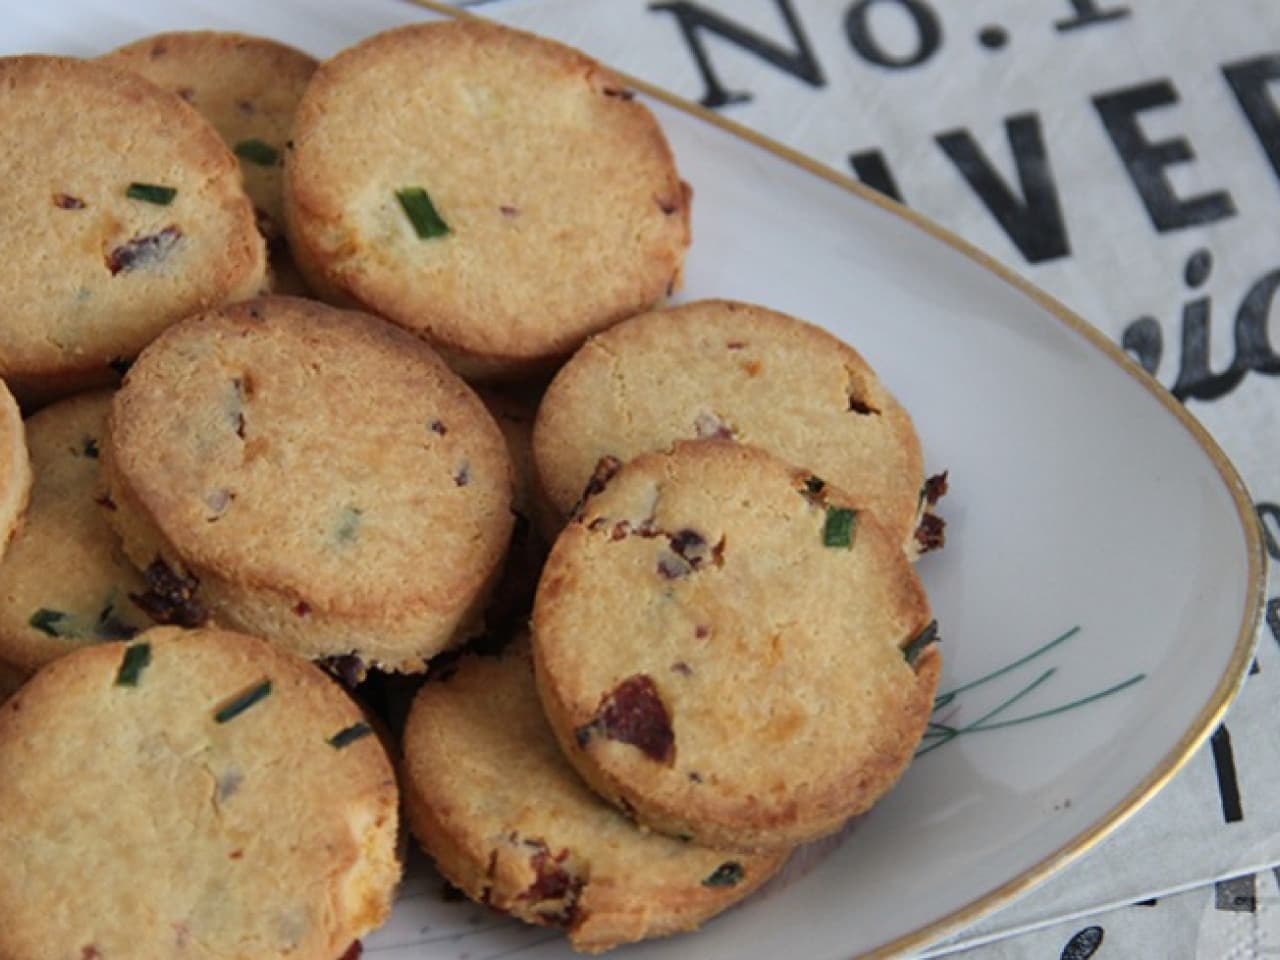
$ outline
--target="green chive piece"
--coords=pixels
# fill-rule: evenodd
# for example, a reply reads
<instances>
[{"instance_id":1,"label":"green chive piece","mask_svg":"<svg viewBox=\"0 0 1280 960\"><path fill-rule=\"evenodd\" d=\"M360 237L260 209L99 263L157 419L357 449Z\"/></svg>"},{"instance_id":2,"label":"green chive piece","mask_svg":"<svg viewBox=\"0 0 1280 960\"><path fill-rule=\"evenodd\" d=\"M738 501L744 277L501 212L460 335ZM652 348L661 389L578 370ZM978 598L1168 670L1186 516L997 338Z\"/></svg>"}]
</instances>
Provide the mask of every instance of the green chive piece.
<instances>
[{"instance_id":1,"label":"green chive piece","mask_svg":"<svg viewBox=\"0 0 1280 960\"><path fill-rule=\"evenodd\" d=\"M853 543L856 523L856 511L848 508L834 507L828 507L823 532L823 542L825 546L851 548Z\"/></svg>"},{"instance_id":2,"label":"green chive piece","mask_svg":"<svg viewBox=\"0 0 1280 960\"><path fill-rule=\"evenodd\" d=\"M350 543L357 538L363 512L359 507L345 507L341 513L338 525L335 532L336 540L341 543Z\"/></svg>"},{"instance_id":3,"label":"green chive piece","mask_svg":"<svg viewBox=\"0 0 1280 960\"><path fill-rule=\"evenodd\" d=\"M48 635L56 637L66 636L67 632L62 625L71 619L69 615L63 612L40 607L30 618L28 622L31 627Z\"/></svg>"},{"instance_id":4,"label":"green chive piece","mask_svg":"<svg viewBox=\"0 0 1280 960\"><path fill-rule=\"evenodd\" d=\"M938 624L936 619L928 624L924 629L903 648L904 658L908 664L914 666L920 655L926 648L938 641Z\"/></svg>"},{"instance_id":5,"label":"green chive piece","mask_svg":"<svg viewBox=\"0 0 1280 960\"><path fill-rule=\"evenodd\" d=\"M262 140L254 138L241 141L234 145L234 153L240 158L260 166L272 166L276 164L279 158L279 150Z\"/></svg>"},{"instance_id":6,"label":"green chive piece","mask_svg":"<svg viewBox=\"0 0 1280 960\"><path fill-rule=\"evenodd\" d=\"M127 647L115 681L116 686L136 687L142 673L151 662L151 649L149 644L145 642L131 645Z\"/></svg>"},{"instance_id":7,"label":"green chive piece","mask_svg":"<svg viewBox=\"0 0 1280 960\"><path fill-rule=\"evenodd\" d=\"M215 721L221 725L234 719L270 695L272 691L272 681L264 680L235 697L215 713Z\"/></svg>"},{"instance_id":8,"label":"green chive piece","mask_svg":"<svg viewBox=\"0 0 1280 960\"><path fill-rule=\"evenodd\" d=\"M135 182L129 185L125 193L128 198L163 206L169 205L177 194L176 188Z\"/></svg>"},{"instance_id":9,"label":"green chive piece","mask_svg":"<svg viewBox=\"0 0 1280 960\"><path fill-rule=\"evenodd\" d=\"M415 231L420 239L430 239L447 235L452 231L435 208L427 192L422 187L407 187L397 191L396 196L402 208L414 227Z\"/></svg>"},{"instance_id":10,"label":"green chive piece","mask_svg":"<svg viewBox=\"0 0 1280 960\"><path fill-rule=\"evenodd\" d=\"M329 745L336 749L342 749L363 738L373 733L372 729L367 723L359 722L340 731L328 740Z\"/></svg>"},{"instance_id":11,"label":"green chive piece","mask_svg":"<svg viewBox=\"0 0 1280 960\"><path fill-rule=\"evenodd\" d=\"M718 866L716 870L702 881L702 886L713 887L729 887L737 885L745 876L745 871L740 863L733 861L728 861Z\"/></svg>"}]
</instances>

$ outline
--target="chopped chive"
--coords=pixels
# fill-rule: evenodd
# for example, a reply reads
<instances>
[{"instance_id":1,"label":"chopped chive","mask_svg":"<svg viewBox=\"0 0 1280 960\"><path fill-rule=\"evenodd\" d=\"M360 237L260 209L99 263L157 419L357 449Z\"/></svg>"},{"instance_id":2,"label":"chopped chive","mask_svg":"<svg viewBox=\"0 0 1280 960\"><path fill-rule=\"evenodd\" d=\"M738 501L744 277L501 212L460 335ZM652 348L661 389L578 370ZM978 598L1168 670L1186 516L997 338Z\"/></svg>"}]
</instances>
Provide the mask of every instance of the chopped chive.
<instances>
[{"instance_id":1,"label":"chopped chive","mask_svg":"<svg viewBox=\"0 0 1280 960\"><path fill-rule=\"evenodd\" d=\"M128 198L163 206L169 205L177 194L176 188L158 185L134 182L129 185L125 193Z\"/></svg>"},{"instance_id":2,"label":"chopped chive","mask_svg":"<svg viewBox=\"0 0 1280 960\"><path fill-rule=\"evenodd\" d=\"M823 532L823 542L825 546L851 548L853 543L856 520L856 511L848 508L828 507Z\"/></svg>"},{"instance_id":3,"label":"chopped chive","mask_svg":"<svg viewBox=\"0 0 1280 960\"><path fill-rule=\"evenodd\" d=\"M40 607L30 618L28 622L31 627L48 635L56 637L68 636L67 631L63 628L63 624L71 619L69 615L63 612Z\"/></svg>"},{"instance_id":4,"label":"chopped chive","mask_svg":"<svg viewBox=\"0 0 1280 960\"><path fill-rule=\"evenodd\" d=\"M238 142L233 148L236 155L243 159L260 166L271 166L277 163L279 156L279 151L269 144L259 139L254 138Z\"/></svg>"},{"instance_id":5,"label":"chopped chive","mask_svg":"<svg viewBox=\"0 0 1280 960\"><path fill-rule=\"evenodd\" d=\"M115 681L116 686L136 687L142 673L151 662L151 649L149 644L144 642L131 645L127 647Z\"/></svg>"},{"instance_id":6,"label":"chopped chive","mask_svg":"<svg viewBox=\"0 0 1280 960\"><path fill-rule=\"evenodd\" d=\"M726 887L735 886L743 879L745 872L740 863L733 861L726 861L702 881L702 886L713 887Z\"/></svg>"},{"instance_id":7,"label":"chopped chive","mask_svg":"<svg viewBox=\"0 0 1280 960\"><path fill-rule=\"evenodd\" d=\"M356 507L346 507L341 512L338 525L334 534L339 543L350 543L356 539L361 525L361 519L363 515L363 510Z\"/></svg>"},{"instance_id":8,"label":"chopped chive","mask_svg":"<svg viewBox=\"0 0 1280 960\"><path fill-rule=\"evenodd\" d=\"M452 231L436 210L427 192L422 187L407 187L397 191L396 196L402 208L414 227L415 231L420 239L429 239L444 236Z\"/></svg>"},{"instance_id":9,"label":"chopped chive","mask_svg":"<svg viewBox=\"0 0 1280 960\"><path fill-rule=\"evenodd\" d=\"M359 722L340 731L328 740L329 745L336 749L342 749L373 733L372 729L367 723Z\"/></svg>"},{"instance_id":10,"label":"chopped chive","mask_svg":"<svg viewBox=\"0 0 1280 960\"><path fill-rule=\"evenodd\" d=\"M929 646L938 641L938 624L936 619L928 624L924 629L903 648L903 656L908 664L914 666L920 654Z\"/></svg>"},{"instance_id":11,"label":"chopped chive","mask_svg":"<svg viewBox=\"0 0 1280 960\"><path fill-rule=\"evenodd\" d=\"M216 712L214 718L217 723L224 724L234 719L270 695L272 691L272 681L264 680L237 696Z\"/></svg>"}]
</instances>

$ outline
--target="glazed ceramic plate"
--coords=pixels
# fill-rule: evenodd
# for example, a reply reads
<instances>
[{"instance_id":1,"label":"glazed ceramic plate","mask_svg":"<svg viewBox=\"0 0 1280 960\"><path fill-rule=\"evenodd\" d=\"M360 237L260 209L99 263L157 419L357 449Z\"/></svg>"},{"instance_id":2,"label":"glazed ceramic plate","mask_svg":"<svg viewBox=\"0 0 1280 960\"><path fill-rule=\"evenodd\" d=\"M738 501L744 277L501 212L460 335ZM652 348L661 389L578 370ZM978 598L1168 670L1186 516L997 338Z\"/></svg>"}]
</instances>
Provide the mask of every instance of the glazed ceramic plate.
<instances>
[{"instance_id":1,"label":"glazed ceramic plate","mask_svg":"<svg viewBox=\"0 0 1280 960\"><path fill-rule=\"evenodd\" d=\"M759 302L816 321L857 346L914 414L932 470L949 470L952 490L941 506L948 523L948 547L919 564L939 618L946 664L939 702L923 751L892 795L839 839L799 853L787 872L759 895L696 934L626 949L626 957L772 958L797 952L813 959L896 952L920 946L996 908L1086 851L1166 783L1224 712L1249 663L1265 564L1246 491L1220 451L1182 409L1081 320L931 224L712 117L649 94L695 192L694 241L683 297L726 296ZM388 26L437 16L397 0L133 2L124 8L108 0L70 0L10 10L4 52L39 50L90 55L156 30L189 27L240 29L273 36L323 56ZM441 896L441 880L418 862L388 926L365 942L366 955L385 960L568 956L564 938Z\"/></svg>"}]
</instances>

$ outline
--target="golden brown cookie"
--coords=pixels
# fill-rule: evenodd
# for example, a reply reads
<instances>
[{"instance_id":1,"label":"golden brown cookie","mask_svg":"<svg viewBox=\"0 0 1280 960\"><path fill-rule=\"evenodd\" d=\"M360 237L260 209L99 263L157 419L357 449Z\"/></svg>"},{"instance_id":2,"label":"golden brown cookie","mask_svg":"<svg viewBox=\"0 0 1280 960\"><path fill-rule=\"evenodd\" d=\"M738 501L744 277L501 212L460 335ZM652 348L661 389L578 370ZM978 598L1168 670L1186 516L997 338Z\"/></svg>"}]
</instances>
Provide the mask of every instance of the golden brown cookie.
<instances>
[{"instance_id":1,"label":"golden brown cookie","mask_svg":"<svg viewBox=\"0 0 1280 960\"><path fill-rule=\"evenodd\" d=\"M779 849L832 832L883 796L906 768L926 727L940 668L928 599L897 538L889 535L862 503L758 449L724 440L681 441L670 454L645 453L620 470L561 534L542 573L533 619L538 688L549 720L568 758L597 791L655 829L715 846L747 850Z\"/></svg>"},{"instance_id":2,"label":"golden brown cookie","mask_svg":"<svg viewBox=\"0 0 1280 960\"><path fill-rule=\"evenodd\" d=\"M247 192L254 203L258 224L271 250L271 283L274 291L295 294L305 290L288 256L284 239L282 187L284 153L297 105L317 64L311 56L275 40L235 33L208 31L161 33L124 46L101 58L102 62L137 73L153 83L182 97L208 119L239 159Z\"/></svg>"},{"instance_id":3,"label":"golden brown cookie","mask_svg":"<svg viewBox=\"0 0 1280 960\"><path fill-rule=\"evenodd\" d=\"M4 556L7 546L21 523L28 503L32 482L32 474L21 413L14 398L0 379L0 559Z\"/></svg>"},{"instance_id":4,"label":"golden brown cookie","mask_svg":"<svg viewBox=\"0 0 1280 960\"><path fill-rule=\"evenodd\" d=\"M0 122L12 146L0 155L0 286L6 292L6 317L0 328L0 373L23 400L43 399L111 380L119 368L169 324L191 313L253 294L262 286L266 256L236 160L207 122L188 104L136 76L96 62L45 56L0 58Z\"/></svg>"},{"instance_id":5,"label":"golden brown cookie","mask_svg":"<svg viewBox=\"0 0 1280 960\"><path fill-rule=\"evenodd\" d=\"M311 287L336 302L359 304L427 337L465 377L512 378L548 369L591 334L659 302L676 281L689 240L689 197L657 121L615 75L575 49L487 22L445 22L394 28L346 50L319 68L299 107L286 169L286 212L291 248Z\"/></svg>"},{"instance_id":6,"label":"golden brown cookie","mask_svg":"<svg viewBox=\"0 0 1280 960\"><path fill-rule=\"evenodd\" d=\"M72 397L42 409L27 421L28 440L35 479L26 520L0 564L0 659L28 674L84 644L128 638L153 623L129 598L145 589L143 580L124 555L106 517L115 507L106 495L99 464L112 393L101 391Z\"/></svg>"},{"instance_id":7,"label":"golden brown cookie","mask_svg":"<svg viewBox=\"0 0 1280 960\"><path fill-rule=\"evenodd\" d=\"M353 701L317 668L258 639L231 633L157 628L133 641L84 648L49 665L0 709L0 769L23 774L0 777L0 917L0 955L8 960L199 956L213 960L332 960L386 919L402 869L397 854L397 790L391 762Z\"/></svg>"},{"instance_id":8,"label":"golden brown cookie","mask_svg":"<svg viewBox=\"0 0 1280 960\"><path fill-rule=\"evenodd\" d=\"M921 447L911 419L857 351L823 329L764 307L723 300L706 300L657 311L631 319L589 340L557 374L539 409L533 444L539 523L551 539L568 518L602 457L624 462L644 452L669 448L676 440L719 436L761 447L859 496L892 535L912 547L924 476Z\"/></svg>"},{"instance_id":9,"label":"golden brown cookie","mask_svg":"<svg viewBox=\"0 0 1280 960\"><path fill-rule=\"evenodd\" d=\"M534 683L527 643L519 643L501 659L464 656L452 678L426 683L417 695L406 729L402 775L409 824L443 874L471 897L534 924L565 927L574 949L595 953L628 942L690 930L748 895L778 869L786 854L736 856L638 829L628 818L593 794L565 761L543 716Z\"/></svg>"},{"instance_id":10,"label":"golden brown cookie","mask_svg":"<svg viewBox=\"0 0 1280 960\"><path fill-rule=\"evenodd\" d=\"M311 658L347 655L393 670L413 672L476 626L486 594L498 572L511 530L511 468L503 437L477 396L420 340L377 318L289 297L257 299L188 319L170 330L143 352L116 398L103 460L116 510L110 517L131 560L146 572L149 590L145 607L156 619L190 625L209 615L220 623L260 635Z\"/></svg>"}]
</instances>

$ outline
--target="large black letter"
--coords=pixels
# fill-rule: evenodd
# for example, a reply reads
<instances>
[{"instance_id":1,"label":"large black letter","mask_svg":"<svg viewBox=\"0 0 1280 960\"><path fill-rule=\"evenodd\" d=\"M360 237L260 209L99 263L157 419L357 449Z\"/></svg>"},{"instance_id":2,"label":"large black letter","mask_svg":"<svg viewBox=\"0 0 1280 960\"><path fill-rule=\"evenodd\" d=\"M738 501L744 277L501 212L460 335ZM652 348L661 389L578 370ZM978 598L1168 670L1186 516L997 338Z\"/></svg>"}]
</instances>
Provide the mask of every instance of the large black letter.
<instances>
[{"instance_id":1,"label":"large black letter","mask_svg":"<svg viewBox=\"0 0 1280 960\"><path fill-rule=\"evenodd\" d=\"M900 203L903 202L902 194L881 152L877 150L871 150L858 153L850 153L849 161L857 177L861 183Z\"/></svg>"},{"instance_id":2,"label":"large black letter","mask_svg":"<svg viewBox=\"0 0 1280 960\"><path fill-rule=\"evenodd\" d=\"M1054 23L1057 31L1062 32L1101 23L1130 17L1130 10L1126 7L1121 7L1110 9L1099 9L1095 0L1068 0L1075 11L1075 17Z\"/></svg>"},{"instance_id":3,"label":"large black letter","mask_svg":"<svg viewBox=\"0 0 1280 960\"><path fill-rule=\"evenodd\" d=\"M910 68L926 62L937 50L941 43L941 26L933 10L919 0L887 0L898 4L914 21L917 39L915 51L905 56L892 56L882 48L870 28L868 13L875 4L886 0L857 0L850 6L845 18L845 30L851 45L863 58L876 65L893 69Z\"/></svg>"},{"instance_id":4,"label":"large black letter","mask_svg":"<svg viewBox=\"0 0 1280 960\"><path fill-rule=\"evenodd\" d=\"M1005 124L1017 172L1021 196L1015 193L992 165L980 146L966 129L937 135L937 142L1028 261L1038 263L1070 255L1070 245L1037 115L1033 113L1009 117Z\"/></svg>"},{"instance_id":5,"label":"large black letter","mask_svg":"<svg viewBox=\"0 0 1280 960\"><path fill-rule=\"evenodd\" d=\"M1236 209L1230 194L1225 191L1216 191L1185 199L1178 197L1165 175L1166 167L1193 160L1195 155L1187 139L1179 138L1153 143L1147 140L1138 122L1138 114L1150 109L1177 103L1180 98L1170 80L1165 79L1142 85L1095 96L1093 101L1103 123L1156 229L1164 232L1212 222L1236 215Z\"/></svg>"},{"instance_id":6,"label":"large black letter","mask_svg":"<svg viewBox=\"0 0 1280 960\"><path fill-rule=\"evenodd\" d=\"M680 30L694 57L706 87L706 92L700 102L709 109L750 100L752 95L746 91L727 91L716 76L699 32L705 30L737 44L791 75L815 87L825 86L825 79L789 0L774 0L795 44L795 50L790 50L696 3L683 0L650 4L649 10L670 13L675 16Z\"/></svg>"},{"instance_id":7,"label":"large black letter","mask_svg":"<svg viewBox=\"0 0 1280 960\"><path fill-rule=\"evenodd\" d=\"M1280 80L1280 54L1269 54L1250 60L1224 66L1223 72L1253 129L1277 176L1280 177L1280 113L1275 100L1269 95L1268 84Z\"/></svg>"}]
</instances>

